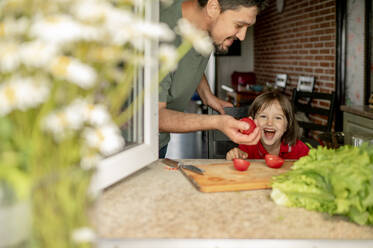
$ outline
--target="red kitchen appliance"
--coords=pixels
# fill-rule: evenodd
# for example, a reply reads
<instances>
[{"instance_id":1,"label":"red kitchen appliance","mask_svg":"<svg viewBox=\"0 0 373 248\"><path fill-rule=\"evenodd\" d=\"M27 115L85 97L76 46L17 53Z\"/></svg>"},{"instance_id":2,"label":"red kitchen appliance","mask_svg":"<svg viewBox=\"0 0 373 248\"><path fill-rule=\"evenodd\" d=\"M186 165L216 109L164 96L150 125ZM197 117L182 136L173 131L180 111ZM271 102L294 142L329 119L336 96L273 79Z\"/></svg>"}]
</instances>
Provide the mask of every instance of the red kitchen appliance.
<instances>
[{"instance_id":1,"label":"red kitchen appliance","mask_svg":"<svg viewBox=\"0 0 373 248\"><path fill-rule=\"evenodd\" d=\"M234 71L231 76L231 83L233 88L237 91L238 85L243 86L241 87L246 87L246 85L255 85L256 83L256 76L254 72L242 72Z\"/></svg>"}]
</instances>

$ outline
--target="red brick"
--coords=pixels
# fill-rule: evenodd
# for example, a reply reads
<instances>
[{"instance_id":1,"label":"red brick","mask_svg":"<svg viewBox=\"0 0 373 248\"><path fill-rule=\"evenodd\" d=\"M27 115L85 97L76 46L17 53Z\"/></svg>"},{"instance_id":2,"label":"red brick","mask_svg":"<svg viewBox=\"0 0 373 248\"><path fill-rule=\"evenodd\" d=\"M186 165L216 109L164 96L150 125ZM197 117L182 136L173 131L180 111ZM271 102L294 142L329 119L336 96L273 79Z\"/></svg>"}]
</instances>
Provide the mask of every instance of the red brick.
<instances>
[{"instance_id":1,"label":"red brick","mask_svg":"<svg viewBox=\"0 0 373 248\"><path fill-rule=\"evenodd\" d=\"M285 11L281 14L276 11L275 1L270 1L270 6L260 14L254 27L254 49L255 53L254 62L254 70L257 75L257 79L258 83L263 83L267 81L274 81L275 77L277 73L288 73L288 85L286 90L286 94L291 95L291 89L296 87L299 76L304 75L310 75L315 76L316 80L315 91L330 92L335 90L335 50L336 28L336 1L332 0L287 0ZM326 121L317 116L311 117L318 121ZM314 104L326 105L322 101Z\"/></svg>"}]
</instances>

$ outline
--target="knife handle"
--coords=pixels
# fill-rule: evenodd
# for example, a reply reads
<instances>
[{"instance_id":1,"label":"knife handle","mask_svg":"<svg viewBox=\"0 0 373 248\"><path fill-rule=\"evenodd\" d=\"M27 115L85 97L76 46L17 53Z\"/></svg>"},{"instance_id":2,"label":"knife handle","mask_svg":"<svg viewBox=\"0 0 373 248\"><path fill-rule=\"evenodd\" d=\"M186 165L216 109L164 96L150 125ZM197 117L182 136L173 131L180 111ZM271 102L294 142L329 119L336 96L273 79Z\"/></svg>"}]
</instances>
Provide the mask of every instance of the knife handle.
<instances>
[{"instance_id":1,"label":"knife handle","mask_svg":"<svg viewBox=\"0 0 373 248\"><path fill-rule=\"evenodd\" d=\"M171 159L165 158L164 160L163 158L163 162L167 165L175 168L179 168L179 162L176 161Z\"/></svg>"}]
</instances>

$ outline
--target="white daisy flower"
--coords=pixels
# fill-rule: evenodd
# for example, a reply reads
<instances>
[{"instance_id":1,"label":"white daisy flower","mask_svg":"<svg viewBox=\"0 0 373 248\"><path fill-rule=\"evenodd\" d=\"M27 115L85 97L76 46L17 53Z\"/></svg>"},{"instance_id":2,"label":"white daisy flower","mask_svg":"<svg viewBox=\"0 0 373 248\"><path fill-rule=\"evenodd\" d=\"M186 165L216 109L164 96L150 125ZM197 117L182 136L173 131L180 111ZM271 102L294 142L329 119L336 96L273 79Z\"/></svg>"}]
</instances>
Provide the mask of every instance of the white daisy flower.
<instances>
[{"instance_id":1,"label":"white daisy flower","mask_svg":"<svg viewBox=\"0 0 373 248\"><path fill-rule=\"evenodd\" d=\"M16 109L24 111L30 108L34 108L44 102L49 95L50 90L47 84L43 80L37 79L19 77L15 76L8 81L0 85L0 115L5 115L12 111Z\"/></svg>"},{"instance_id":2,"label":"white daisy flower","mask_svg":"<svg viewBox=\"0 0 373 248\"><path fill-rule=\"evenodd\" d=\"M114 28L112 29L125 27L125 25L132 23L137 19L135 15L131 12L127 10L115 8L107 8L106 11L106 20L105 24L107 28ZM120 30L115 30L118 31Z\"/></svg>"},{"instance_id":3,"label":"white daisy flower","mask_svg":"<svg viewBox=\"0 0 373 248\"><path fill-rule=\"evenodd\" d=\"M87 128L84 133L84 138L88 146L94 148L98 149L103 156L108 156L117 152L123 148L125 144L125 142L122 136L118 127L113 124L107 124L101 127L93 128Z\"/></svg>"},{"instance_id":4,"label":"white daisy flower","mask_svg":"<svg viewBox=\"0 0 373 248\"><path fill-rule=\"evenodd\" d=\"M167 24L163 23L155 23L143 21L139 21L134 24L134 28L138 33L139 36L151 39L163 41L172 41L175 37L175 35L173 31L169 28Z\"/></svg>"},{"instance_id":5,"label":"white daisy flower","mask_svg":"<svg viewBox=\"0 0 373 248\"><path fill-rule=\"evenodd\" d=\"M193 41L193 47L199 52L203 55L210 55L213 50L214 49L211 38L208 36L202 36Z\"/></svg>"},{"instance_id":6,"label":"white daisy flower","mask_svg":"<svg viewBox=\"0 0 373 248\"><path fill-rule=\"evenodd\" d=\"M57 46L53 44L49 44L39 41L31 41L33 42L28 42L21 45L20 52L20 59L22 63L28 66L34 67L41 68L45 67L51 63L52 59L56 56L58 52L58 48Z\"/></svg>"},{"instance_id":7,"label":"white daisy flower","mask_svg":"<svg viewBox=\"0 0 373 248\"><path fill-rule=\"evenodd\" d=\"M61 112L52 112L54 113L50 113L48 116L47 115L43 121L43 129L47 131L52 133L56 141L62 140L65 135L65 131L68 124L65 115Z\"/></svg>"},{"instance_id":8,"label":"white daisy flower","mask_svg":"<svg viewBox=\"0 0 373 248\"><path fill-rule=\"evenodd\" d=\"M74 102L68 106L64 109L63 114L65 116L67 123L67 128L74 130L79 130L83 125L85 121L83 114L83 107L80 103Z\"/></svg>"},{"instance_id":9,"label":"white daisy flower","mask_svg":"<svg viewBox=\"0 0 373 248\"><path fill-rule=\"evenodd\" d=\"M35 18L34 23L32 24L30 32L32 36L45 42L50 43L63 44L76 41L82 39L82 32L83 28L81 24L73 20L70 16L64 15L55 15L57 16L43 17L39 16Z\"/></svg>"},{"instance_id":10,"label":"white daisy flower","mask_svg":"<svg viewBox=\"0 0 373 248\"><path fill-rule=\"evenodd\" d=\"M180 34L183 38L188 40L192 42L195 39L199 36L201 36L201 32L204 32L195 27L186 19L184 18L182 18L178 20L178 23L176 27L175 26L175 31Z\"/></svg>"},{"instance_id":11,"label":"white daisy flower","mask_svg":"<svg viewBox=\"0 0 373 248\"><path fill-rule=\"evenodd\" d=\"M136 38L132 37L133 38L135 38L129 41L132 45L137 51L144 51L145 47L146 41L145 39L138 36Z\"/></svg>"},{"instance_id":12,"label":"white daisy flower","mask_svg":"<svg viewBox=\"0 0 373 248\"><path fill-rule=\"evenodd\" d=\"M161 23L161 24L144 21L134 17L131 22L127 23L121 27L111 31L112 36L115 44L119 44L129 42L136 48L139 50L143 50L144 44L145 39L153 40L166 41L172 41L175 37L174 32L165 24Z\"/></svg>"},{"instance_id":13,"label":"white daisy flower","mask_svg":"<svg viewBox=\"0 0 373 248\"><path fill-rule=\"evenodd\" d=\"M79 130L84 125L85 119L84 121L83 110L84 106L80 99L73 102L73 103L61 110L50 113L44 120L43 125L44 129L52 133L56 140L61 140L69 130Z\"/></svg>"},{"instance_id":14,"label":"white daisy flower","mask_svg":"<svg viewBox=\"0 0 373 248\"><path fill-rule=\"evenodd\" d=\"M81 28L81 34L80 32L81 38L82 40L91 41L105 41L105 40L107 36L105 33L105 31L100 27L95 27L87 25L82 25Z\"/></svg>"},{"instance_id":15,"label":"white daisy flower","mask_svg":"<svg viewBox=\"0 0 373 248\"><path fill-rule=\"evenodd\" d=\"M83 155L81 160L80 163L81 168L86 169L84 170L89 170L95 168L96 168L99 163L103 158L103 157L97 154L92 154L88 155Z\"/></svg>"},{"instance_id":16,"label":"white daisy flower","mask_svg":"<svg viewBox=\"0 0 373 248\"><path fill-rule=\"evenodd\" d=\"M82 63L76 59L64 56L59 57L54 59L51 64L50 69L53 75L64 78L79 86L84 89L88 89L92 87L96 81L97 77L96 71L91 67L87 65Z\"/></svg>"},{"instance_id":17,"label":"white daisy flower","mask_svg":"<svg viewBox=\"0 0 373 248\"><path fill-rule=\"evenodd\" d=\"M177 51L174 46L168 45L161 45L159 51L159 55L161 66L161 70L169 71L173 71L176 70L178 63L178 55Z\"/></svg>"},{"instance_id":18,"label":"white daisy flower","mask_svg":"<svg viewBox=\"0 0 373 248\"><path fill-rule=\"evenodd\" d=\"M75 229L72 233L72 240L76 243L84 243L88 242L90 243L95 242L97 238L96 234L93 229L92 229L88 227L80 227L82 228Z\"/></svg>"},{"instance_id":19,"label":"white daisy flower","mask_svg":"<svg viewBox=\"0 0 373 248\"><path fill-rule=\"evenodd\" d=\"M0 37L4 36L6 37L10 37L20 35L25 33L27 29L29 21L24 17L18 19L7 17L6 19L1 22L0 23Z\"/></svg>"},{"instance_id":20,"label":"white daisy flower","mask_svg":"<svg viewBox=\"0 0 373 248\"><path fill-rule=\"evenodd\" d=\"M176 29L177 32L185 39L191 42L192 43L194 48L200 53L204 55L208 55L212 52L213 48L212 41L210 37L209 38L208 33L195 27L187 20L183 18L178 21L178 25Z\"/></svg>"},{"instance_id":21,"label":"white daisy flower","mask_svg":"<svg viewBox=\"0 0 373 248\"><path fill-rule=\"evenodd\" d=\"M91 67L80 62L76 60L72 60L70 64L67 68L67 79L72 82L75 83L81 87L81 88L86 89L91 88L94 84L96 80L97 76L96 71Z\"/></svg>"},{"instance_id":22,"label":"white daisy flower","mask_svg":"<svg viewBox=\"0 0 373 248\"><path fill-rule=\"evenodd\" d=\"M86 122L92 125L100 126L110 122L111 121L111 117L106 108L102 105L94 105L89 103L84 99L79 98L66 107L61 110L52 113L47 116L44 122L44 128L54 134L55 137L58 141L66 135L64 133L70 130L78 130L82 128Z\"/></svg>"},{"instance_id":23,"label":"white daisy flower","mask_svg":"<svg viewBox=\"0 0 373 248\"><path fill-rule=\"evenodd\" d=\"M16 94L18 99L18 108L23 111L29 108L33 108L41 104L46 101L47 97L49 96L50 90L49 86L44 79L36 78L18 78L16 82L18 85Z\"/></svg>"},{"instance_id":24,"label":"white daisy flower","mask_svg":"<svg viewBox=\"0 0 373 248\"><path fill-rule=\"evenodd\" d=\"M123 10L119 10L114 8L109 10L106 14L105 28L111 36L111 42L117 45L123 45L133 39L134 35L133 35L136 31L133 24L137 18L130 12Z\"/></svg>"},{"instance_id":25,"label":"white daisy flower","mask_svg":"<svg viewBox=\"0 0 373 248\"><path fill-rule=\"evenodd\" d=\"M19 45L15 42L0 42L0 72L11 72L17 69L20 63L19 49Z\"/></svg>"},{"instance_id":26,"label":"white daisy flower","mask_svg":"<svg viewBox=\"0 0 373 248\"><path fill-rule=\"evenodd\" d=\"M96 126L101 126L111 121L111 117L106 107L103 105L95 104L97 105L91 104L86 104L83 111L83 115L86 121L90 124Z\"/></svg>"},{"instance_id":27,"label":"white daisy flower","mask_svg":"<svg viewBox=\"0 0 373 248\"><path fill-rule=\"evenodd\" d=\"M72 13L79 19L88 22L95 22L100 21L105 19L107 14L110 10L112 6L107 2L105 2L97 0L87 0L83 1L77 1L75 5L72 8Z\"/></svg>"},{"instance_id":28,"label":"white daisy flower","mask_svg":"<svg viewBox=\"0 0 373 248\"><path fill-rule=\"evenodd\" d=\"M124 45L129 42L130 42L132 37L131 38L131 33L124 29L121 30L116 32L111 32L111 42L116 45Z\"/></svg>"}]
</instances>

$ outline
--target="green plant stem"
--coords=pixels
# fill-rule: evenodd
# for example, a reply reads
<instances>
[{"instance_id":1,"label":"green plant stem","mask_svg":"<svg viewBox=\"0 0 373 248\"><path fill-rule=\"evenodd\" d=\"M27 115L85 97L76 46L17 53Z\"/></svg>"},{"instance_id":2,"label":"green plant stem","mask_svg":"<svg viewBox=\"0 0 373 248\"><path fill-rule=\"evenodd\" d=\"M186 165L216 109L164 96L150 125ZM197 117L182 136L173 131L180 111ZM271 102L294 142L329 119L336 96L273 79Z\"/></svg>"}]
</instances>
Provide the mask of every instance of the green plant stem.
<instances>
[{"instance_id":1,"label":"green plant stem","mask_svg":"<svg viewBox=\"0 0 373 248\"><path fill-rule=\"evenodd\" d=\"M144 105L143 101L145 92L146 91L142 90L133 102L114 120L116 124L121 125L122 125L130 120L138 109ZM183 40L182 44L179 46L177 50L178 54L177 62L179 62L191 48L193 46L192 45L189 41ZM153 82L152 84L151 82L151 92L155 92L156 88L164 78L169 72L164 70L159 73L158 82L158 83ZM136 110L135 108L136 105Z\"/></svg>"},{"instance_id":2,"label":"green plant stem","mask_svg":"<svg viewBox=\"0 0 373 248\"><path fill-rule=\"evenodd\" d=\"M43 104L37 116L36 116L31 135L31 146L33 149L30 163L32 170L33 173L38 173L36 169L37 165L44 160L39 160L40 156L42 156L43 152L42 153L44 141L42 133L41 124L42 119L46 116L51 109L53 109L54 104L54 100L59 87L59 83L53 83L50 96L45 104Z\"/></svg>"},{"instance_id":3,"label":"green plant stem","mask_svg":"<svg viewBox=\"0 0 373 248\"><path fill-rule=\"evenodd\" d=\"M177 49L178 56L177 60L177 64L185 55L192 47L192 43L186 40L183 40L183 41ZM158 82L160 83L169 72L168 70L163 70L159 72Z\"/></svg>"},{"instance_id":4,"label":"green plant stem","mask_svg":"<svg viewBox=\"0 0 373 248\"><path fill-rule=\"evenodd\" d=\"M76 247L91 247L90 243L75 243L72 239L72 233L77 228L89 226L90 222L88 214L88 210L92 203L87 195L87 191L89 187L93 171L88 171L77 168L67 168L63 169L56 169L41 179L34 189L33 198L34 225L33 236L34 247L51 247L55 248Z\"/></svg>"},{"instance_id":5,"label":"green plant stem","mask_svg":"<svg viewBox=\"0 0 373 248\"><path fill-rule=\"evenodd\" d=\"M108 99L110 108L110 112L115 116L118 112L119 113L123 103L123 99L126 99L129 94L132 87L132 83L134 75L135 67L134 65L130 64L128 64L125 68L124 72L123 72L125 76L122 81L118 83L118 87L108 94Z\"/></svg>"}]
</instances>

